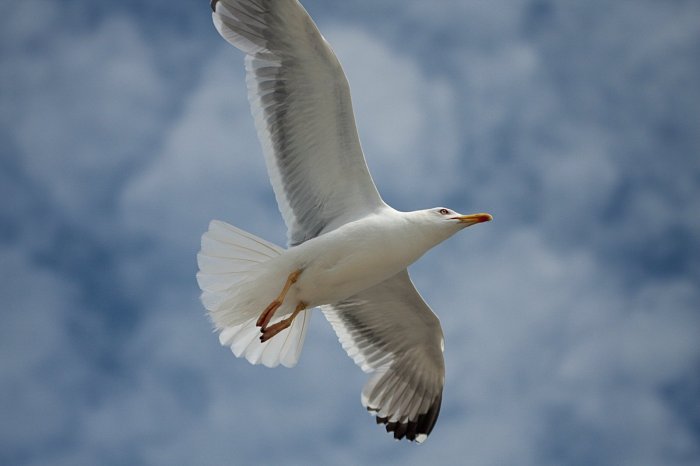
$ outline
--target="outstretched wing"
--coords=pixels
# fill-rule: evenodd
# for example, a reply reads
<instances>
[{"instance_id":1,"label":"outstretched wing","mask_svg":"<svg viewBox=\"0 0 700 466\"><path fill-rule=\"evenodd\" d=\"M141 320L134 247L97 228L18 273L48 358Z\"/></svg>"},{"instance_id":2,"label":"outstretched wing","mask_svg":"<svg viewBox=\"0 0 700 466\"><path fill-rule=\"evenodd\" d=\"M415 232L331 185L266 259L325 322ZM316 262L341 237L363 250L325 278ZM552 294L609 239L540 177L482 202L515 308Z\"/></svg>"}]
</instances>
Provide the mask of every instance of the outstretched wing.
<instances>
[{"instance_id":1,"label":"outstretched wing","mask_svg":"<svg viewBox=\"0 0 700 466\"><path fill-rule=\"evenodd\" d=\"M438 319L421 297L404 270L393 277L346 300L329 306L321 306L324 314L334 328L343 347L348 354L363 371L373 373L362 392L362 404L372 413L376 414L378 423L384 423L388 432L393 432L396 439L406 438L421 442L430 434L436 422L440 409L444 379L443 338L442 330Z\"/></svg>"},{"instance_id":2,"label":"outstretched wing","mask_svg":"<svg viewBox=\"0 0 700 466\"><path fill-rule=\"evenodd\" d=\"M213 20L218 31L226 40L247 54L245 63L249 96L268 171L278 204L287 226L289 245L296 245L348 222L362 217L384 205L369 174L357 133L347 80L337 58L303 7L295 0L212 0Z\"/></svg>"}]
</instances>

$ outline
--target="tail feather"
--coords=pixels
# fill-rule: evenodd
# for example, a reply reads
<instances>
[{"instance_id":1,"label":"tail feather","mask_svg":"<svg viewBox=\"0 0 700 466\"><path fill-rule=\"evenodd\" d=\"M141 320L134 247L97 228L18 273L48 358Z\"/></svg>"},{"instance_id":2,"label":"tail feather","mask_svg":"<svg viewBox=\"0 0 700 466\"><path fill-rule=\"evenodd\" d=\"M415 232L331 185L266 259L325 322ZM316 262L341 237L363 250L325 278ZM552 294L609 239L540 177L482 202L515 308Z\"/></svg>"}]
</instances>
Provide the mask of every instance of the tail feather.
<instances>
[{"instance_id":1,"label":"tail feather","mask_svg":"<svg viewBox=\"0 0 700 466\"><path fill-rule=\"evenodd\" d=\"M296 365L302 348L310 315L310 310L302 311L290 327L264 343L259 342L260 331L256 324L257 317L269 301L269 292L264 285L277 285L275 281L261 279L268 271L263 264L283 253L284 249L226 223L215 220L209 224L209 229L202 237L201 249L197 257L199 269L197 280L202 292L201 299L219 333L219 341L224 346L229 346L236 357L244 357L251 363L274 367L280 364L290 368Z\"/></svg>"},{"instance_id":2,"label":"tail feather","mask_svg":"<svg viewBox=\"0 0 700 466\"><path fill-rule=\"evenodd\" d=\"M271 258L281 254L284 249L225 222L214 220L209 224L209 231L203 237L203 248L210 245L213 247L212 252L218 252L224 257L246 258L246 253L251 255L250 259L259 258ZM237 250L239 253L233 256L226 254Z\"/></svg>"}]
</instances>

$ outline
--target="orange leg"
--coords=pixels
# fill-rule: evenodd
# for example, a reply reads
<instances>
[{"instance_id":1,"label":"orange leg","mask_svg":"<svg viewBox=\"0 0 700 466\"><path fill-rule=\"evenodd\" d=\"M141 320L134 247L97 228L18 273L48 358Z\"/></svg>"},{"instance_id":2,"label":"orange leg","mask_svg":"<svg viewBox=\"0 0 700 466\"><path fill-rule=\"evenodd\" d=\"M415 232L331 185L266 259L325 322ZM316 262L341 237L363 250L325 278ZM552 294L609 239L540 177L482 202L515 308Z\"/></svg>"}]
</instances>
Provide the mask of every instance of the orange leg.
<instances>
[{"instance_id":1,"label":"orange leg","mask_svg":"<svg viewBox=\"0 0 700 466\"><path fill-rule=\"evenodd\" d=\"M303 302L299 302L292 314L287 318L280 321L268 327L261 329L262 334L259 341L264 342L270 339L279 333L286 328L290 327L298 313L305 309L306 309L306 303Z\"/></svg>"},{"instance_id":2,"label":"orange leg","mask_svg":"<svg viewBox=\"0 0 700 466\"><path fill-rule=\"evenodd\" d=\"M256 323L256 326L261 327L261 331L265 329L272 318L275 312L282 304L287 293L293 284L297 281L299 276L302 272L302 270L297 270L291 273L290 273L284 286L278 297L270 303L260 316Z\"/></svg>"}]
</instances>

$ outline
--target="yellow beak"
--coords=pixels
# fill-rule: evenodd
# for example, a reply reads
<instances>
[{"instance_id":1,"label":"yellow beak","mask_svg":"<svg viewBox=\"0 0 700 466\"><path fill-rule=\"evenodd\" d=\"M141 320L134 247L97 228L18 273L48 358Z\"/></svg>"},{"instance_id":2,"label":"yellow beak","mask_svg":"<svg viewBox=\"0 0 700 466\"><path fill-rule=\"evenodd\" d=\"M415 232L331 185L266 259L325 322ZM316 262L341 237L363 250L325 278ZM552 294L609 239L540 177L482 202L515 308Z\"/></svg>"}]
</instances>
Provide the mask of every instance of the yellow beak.
<instances>
[{"instance_id":1,"label":"yellow beak","mask_svg":"<svg viewBox=\"0 0 700 466\"><path fill-rule=\"evenodd\" d=\"M471 225L479 223L491 221L493 218L491 214L485 213L479 213L475 214L465 215L453 217L451 218L457 220L461 223L467 223Z\"/></svg>"}]
</instances>

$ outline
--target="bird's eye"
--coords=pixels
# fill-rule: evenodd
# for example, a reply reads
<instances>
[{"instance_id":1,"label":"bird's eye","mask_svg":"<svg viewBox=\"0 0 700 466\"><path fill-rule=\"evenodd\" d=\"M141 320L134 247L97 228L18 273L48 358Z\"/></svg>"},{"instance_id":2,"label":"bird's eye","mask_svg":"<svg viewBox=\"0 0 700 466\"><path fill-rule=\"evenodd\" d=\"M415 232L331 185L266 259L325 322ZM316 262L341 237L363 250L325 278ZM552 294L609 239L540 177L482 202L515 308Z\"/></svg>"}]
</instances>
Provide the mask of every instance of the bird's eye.
<instances>
[{"instance_id":1,"label":"bird's eye","mask_svg":"<svg viewBox=\"0 0 700 466\"><path fill-rule=\"evenodd\" d=\"M443 208L439 210L439 213L443 215L448 215L450 213L448 209Z\"/></svg>"}]
</instances>

